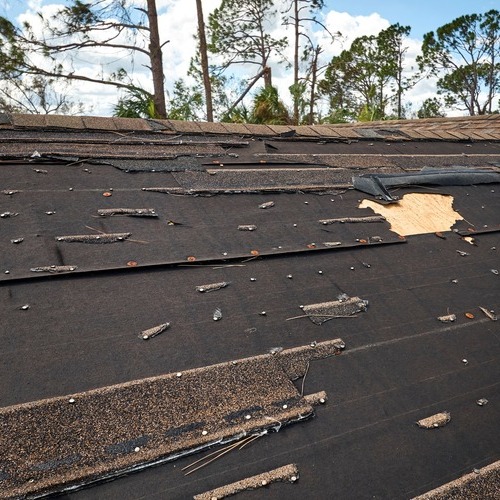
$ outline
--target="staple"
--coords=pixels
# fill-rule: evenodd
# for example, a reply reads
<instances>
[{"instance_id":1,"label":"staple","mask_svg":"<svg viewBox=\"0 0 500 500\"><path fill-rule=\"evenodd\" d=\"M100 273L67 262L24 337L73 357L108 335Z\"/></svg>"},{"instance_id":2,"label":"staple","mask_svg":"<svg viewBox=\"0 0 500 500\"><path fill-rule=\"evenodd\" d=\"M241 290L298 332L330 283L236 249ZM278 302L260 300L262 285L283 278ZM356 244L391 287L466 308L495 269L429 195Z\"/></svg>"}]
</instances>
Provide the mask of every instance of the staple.
<instances>
[{"instance_id":1,"label":"staple","mask_svg":"<svg viewBox=\"0 0 500 500\"><path fill-rule=\"evenodd\" d=\"M54 273L65 272L74 271L78 269L78 267L76 266L68 266L70 265L64 266L52 265L50 266L43 266L31 268L30 271L35 272L47 272Z\"/></svg>"},{"instance_id":2,"label":"staple","mask_svg":"<svg viewBox=\"0 0 500 500\"><path fill-rule=\"evenodd\" d=\"M147 340L156 336L164 332L165 331L170 327L170 324L171 323L167 322L151 328L143 331L137 336L143 340Z\"/></svg>"},{"instance_id":3,"label":"staple","mask_svg":"<svg viewBox=\"0 0 500 500\"><path fill-rule=\"evenodd\" d=\"M219 290L228 286L230 282L220 282L216 283L208 284L204 285L196 286L197 291L202 293L206 292L207 293L213 291Z\"/></svg>"},{"instance_id":4,"label":"staple","mask_svg":"<svg viewBox=\"0 0 500 500\"><path fill-rule=\"evenodd\" d=\"M257 228L257 226L255 225L238 225L238 230L241 231L255 231Z\"/></svg>"},{"instance_id":5,"label":"staple","mask_svg":"<svg viewBox=\"0 0 500 500\"><path fill-rule=\"evenodd\" d=\"M19 244L23 242L24 240L24 238L20 237L22 238L10 239L11 243L15 244Z\"/></svg>"},{"instance_id":6,"label":"staple","mask_svg":"<svg viewBox=\"0 0 500 500\"><path fill-rule=\"evenodd\" d=\"M1 192L5 195L13 196L12 195L22 192L19 190L3 190Z\"/></svg>"},{"instance_id":7,"label":"staple","mask_svg":"<svg viewBox=\"0 0 500 500\"><path fill-rule=\"evenodd\" d=\"M334 241L332 242L323 242L323 245L330 248L331 247L336 247L342 245L342 242L338 241Z\"/></svg>"},{"instance_id":8,"label":"staple","mask_svg":"<svg viewBox=\"0 0 500 500\"><path fill-rule=\"evenodd\" d=\"M35 173L44 174L48 174L48 170L40 169L34 169L36 168L32 169Z\"/></svg>"},{"instance_id":9,"label":"staple","mask_svg":"<svg viewBox=\"0 0 500 500\"><path fill-rule=\"evenodd\" d=\"M102 244L119 242L128 239L131 235L131 233L107 233L109 234L87 235L79 235L57 236L55 239L60 242L73 242L84 243L97 244L102 243Z\"/></svg>"},{"instance_id":10,"label":"staple","mask_svg":"<svg viewBox=\"0 0 500 500\"><path fill-rule=\"evenodd\" d=\"M455 251L460 255L460 256L465 257L470 255L470 253L464 251L458 250Z\"/></svg>"}]
</instances>

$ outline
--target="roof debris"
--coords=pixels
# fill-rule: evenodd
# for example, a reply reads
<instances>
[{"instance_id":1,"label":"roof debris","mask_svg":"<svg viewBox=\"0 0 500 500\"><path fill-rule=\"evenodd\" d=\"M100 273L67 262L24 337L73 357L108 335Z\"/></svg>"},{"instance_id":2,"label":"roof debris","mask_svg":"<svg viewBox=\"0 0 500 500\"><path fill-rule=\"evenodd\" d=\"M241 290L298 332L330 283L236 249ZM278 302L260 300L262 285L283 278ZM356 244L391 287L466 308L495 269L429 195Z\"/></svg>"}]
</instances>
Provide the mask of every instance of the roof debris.
<instances>
[{"instance_id":1,"label":"roof debris","mask_svg":"<svg viewBox=\"0 0 500 500\"><path fill-rule=\"evenodd\" d=\"M7 212L0 213L0 218L8 218L15 217L19 215L18 213L6 211Z\"/></svg>"},{"instance_id":2,"label":"roof debris","mask_svg":"<svg viewBox=\"0 0 500 500\"><path fill-rule=\"evenodd\" d=\"M261 209L265 209L270 208L275 206L275 205L274 201L271 201L260 204L259 207Z\"/></svg>"},{"instance_id":3,"label":"roof debris","mask_svg":"<svg viewBox=\"0 0 500 500\"><path fill-rule=\"evenodd\" d=\"M137 336L143 340L147 340L156 336L162 333L167 330L170 326L170 322L167 322L143 331Z\"/></svg>"},{"instance_id":4,"label":"roof debris","mask_svg":"<svg viewBox=\"0 0 500 500\"><path fill-rule=\"evenodd\" d=\"M464 251L458 250L455 251L459 254L459 255L463 257L470 256L470 253Z\"/></svg>"},{"instance_id":5,"label":"roof debris","mask_svg":"<svg viewBox=\"0 0 500 500\"><path fill-rule=\"evenodd\" d=\"M447 314L449 315L439 316L437 319L442 322L445 323L453 322L456 321L456 315L454 314Z\"/></svg>"},{"instance_id":6,"label":"roof debris","mask_svg":"<svg viewBox=\"0 0 500 500\"><path fill-rule=\"evenodd\" d=\"M105 217L106 216L122 216L145 217L158 217L158 215L154 209L150 208L111 208L109 209L98 209L98 215Z\"/></svg>"},{"instance_id":7,"label":"roof debris","mask_svg":"<svg viewBox=\"0 0 500 500\"><path fill-rule=\"evenodd\" d=\"M11 196L13 195L22 192L19 190L1 190L2 194L8 195Z\"/></svg>"},{"instance_id":8,"label":"roof debris","mask_svg":"<svg viewBox=\"0 0 500 500\"><path fill-rule=\"evenodd\" d=\"M213 319L214 321L218 321L222 319L222 310L218 307L217 306L213 313Z\"/></svg>"},{"instance_id":9,"label":"roof debris","mask_svg":"<svg viewBox=\"0 0 500 500\"><path fill-rule=\"evenodd\" d=\"M496 314L492 311L488 310L488 309L481 306L479 306L479 308L487 317L493 321L497 321L498 318Z\"/></svg>"},{"instance_id":10,"label":"roof debris","mask_svg":"<svg viewBox=\"0 0 500 500\"><path fill-rule=\"evenodd\" d=\"M324 225L328 225L336 223L374 223L387 221L385 217L377 215L373 216L353 217L347 217L327 219L322 219L318 221L320 223Z\"/></svg>"},{"instance_id":11,"label":"roof debris","mask_svg":"<svg viewBox=\"0 0 500 500\"><path fill-rule=\"evenodd\" d=\"M476 401L476 404L480 406L485 406L489 401L485 398L480 398L480 399Z\"/></svg>"},{"instance_id":12,"label":"roof debris","mask_svg":"<svg viewBox=\"0 0 500 500\"><path fill-rule=\"evenodd\" d=\"M342 299L338 300L314 304L306 305L302 308L306 316L315 324L320 325L329 320L336 318L349 317L359 312L367 311L368 301L357 297L346 298L342 297Z\"/></svg>"},{"instance_id":13,"label":"roof debris","mask_svg":"<svg viewBox=\"0 0 500 500\"><path fill-rule=\"evenodd\" d=\"M61 265L53 265L49 266L43 266L31 268L30 269L31 272L45 272L54 273L65 272L74 271L79 268L77 266Z\"/></svg>"},{"instance_id":14,"label":"roof debris","mask_svg":"<svg viewBox=\"0 0 500 500\"><path fill-rule=\"evenodd\" d=\"M199 292L208 292L215 291L228 286L230 284L227 282L217 282L219 283L215 283L197 286L196 289Z\"/></svg>"},{"instance_id":15,"label":"roof debris","mask_svg":"<svg viewBox=\"0 0 500 500\"><path fill-rule=\"evenodd\" d=\"M335 241L331 242L323 242L323 245L327 247L334 247L342 245L342 242L338 241Z\"/></svg>"},{"instance_id":16,"label":"roof debris","mask_svg":"<svg viewBox=\"0 0 500 500\"><path fill-rule=\"evenodd\" d=\"M278 481L285 482L296 482L299 476L298 469L295 464L288 464L288 465L260 474L211 490L205 492L194 496L194 500L217 500L234 495L239 492L247 490L252 490L257 489Z\"/></svg>"},{"instance_id":17,"label":"roof debris","mask_svg":"<svg viewBox=\"0 0 500 500\"><path fill-rule=\"evenodd\" d=\"M131 233L102 233L104 234L92 235L79 235L57 236L55 239L60 242L75 242L82 243L99 244L103 244L119 242L123 241L127 239L131 236Z\"/></svg>"},{"instance_id":18,"label":"roof debris","mask_svg":"<svg viewBox=\"0 0 500 500\"><path fill-rule=\"evenodd\" d=\"M421 428L429 429L436 428L444 426L450 422L451 416L449 412L445 411L433 415L429 417L420 420L415 423Z\"/></svg>"},{"instance_id":19,"label":"roof debris","mask_svg":"<svg viewBox=\"0 0 500 500\"><path fill-rule=\"evenodd\" d=\"M257 226L255 225L238 225L238 230L243 231L253 231L257 229Z\"/></svg>"}]
</instances>

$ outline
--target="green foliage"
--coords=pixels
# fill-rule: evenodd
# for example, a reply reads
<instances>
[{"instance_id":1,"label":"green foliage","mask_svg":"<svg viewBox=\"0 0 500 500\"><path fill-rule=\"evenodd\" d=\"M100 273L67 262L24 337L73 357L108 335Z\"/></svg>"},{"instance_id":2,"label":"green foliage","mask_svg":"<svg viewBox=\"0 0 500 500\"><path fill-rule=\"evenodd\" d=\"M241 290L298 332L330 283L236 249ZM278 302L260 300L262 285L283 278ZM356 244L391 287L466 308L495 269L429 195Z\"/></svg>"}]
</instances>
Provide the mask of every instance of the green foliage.
<instances>
[{"instance_id":1,"label":"green foliage","mask_svg":"<svg viewBox=\"0 0 500 500\"><path fill-rule=\"evenodd\" d=\"M342 110L341 116L347 119L357 119L365 121L383 119L386 115L386 106L392 102L397 102L398 115L401 115L401 98L404 91L416 83L414 79L403 78L405 48L403 44L410 31L409 27L396 24L382 31L376 36L363 36L354 40L349 49L334 57L327 68L324 79L320 82L319 87L321 94L329 99L330 107L332 116L339 116L338 109Z\"/></svg>"},{"instance_id":2,"label":"green foliage","mask_svg":"<svg viewBox=\"0 0 500 500\"><path fill-rule=\"evenodd\" d=\"M268 29L277 19L277 11L272 0L247 0L243 2L239 0L222 0L220 6L209 15L208 30L209 39L208 50L214 54L222 55L223 60L222 67L226 68L235 64L256 64L263 68L267 66L271 54L280 54L287 45L287 38L276 39L271 36Z\"/></svg>"},{"instance_id":3,"label":"green foliage","mask_svg":"<svg viewBox=\"0 0 500 500\"><path fill-rule=\"evenodd\" d=\"M183 79L175 81L173 92L168 111L168 118L178 120L195 121L200 120L203 113L203 106L204 102L203 95L201 88L196 86L189 87Z\"/></svg>"},{"instance_id":4,"label":"green foliage","mask_svg":"<svg viewBox=\"0 0 500 500\"><path fill-rule=\"evenodd\" d=\"M157 118L157 115L155 111L153 97L150 93L138 88L132 88L126 90L122 96L119 99L113 110L113 116L127 118Z\"/></svg>"},{"instance_id":5,"label":"green foliage","mask_svg":"<svg viewBox=\"0 0 500 500\"><path fill-rule=\"evenodd\" d=\"M253 105L251 113L251 122L261 124L280 124L282 125L290 123L290 119L288 111L286 107L279 97L278 90L274 87L270 87L268 86L261 89L255 96L253 101Z\"/></svg>"},{"instance_id":6,"label":"green foliage","mask_svg":"<svg viewBox=\"0 0 500 500\"><path fill-rule=\"evenodd\" d=\"M443 111L443 104L438 98L434 97L433 98L429 98L424 101L421 107L417 112L417 116L421 119L425 118L444 117L445 115Z\"/></svg>"},{"instance_id":7,"label":"green foliage","mask_svg":"<svg viewBox=\"0 0 500 500\"><path fill-rule=\"evenodd\" d=\"M499 75L500 67L500 13L494 9L482 14L464 15L440 27L436 31L425 34L422 46L422 55L417 59L421 70L427 70L431 74L439 77L438 84L438 93L442 94L447 105L454 106L466 110L472 115L492 112L492 104L496 95L500 90L500 79Z\"/></svg>"}]
</instances>

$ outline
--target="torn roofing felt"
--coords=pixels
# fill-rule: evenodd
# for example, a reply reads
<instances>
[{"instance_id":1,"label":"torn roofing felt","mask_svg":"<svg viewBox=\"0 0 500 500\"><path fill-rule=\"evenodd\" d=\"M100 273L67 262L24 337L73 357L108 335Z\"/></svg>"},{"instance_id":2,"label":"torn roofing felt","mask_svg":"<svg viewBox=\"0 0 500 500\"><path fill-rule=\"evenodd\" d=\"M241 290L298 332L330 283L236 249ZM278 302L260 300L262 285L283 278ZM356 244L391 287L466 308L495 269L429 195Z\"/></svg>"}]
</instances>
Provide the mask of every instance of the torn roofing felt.
<instances>
[{"instance_id":1,"label":"torn roofing felt","mask_svg":"<svg viewBox=\"0 0 500 500\"><path fill-rule=\"evenodd\" d=\"M49 399L0 409L0 442L3 452L0 461L0 497L47 494L105 479L197 451L212 445L237 439L248 434L266 432L311 416L314 410L290 380L304 375L309 361L336 355L345 347L340 339L230 362L107 387L69 396Z\"/></svg>"},{"instance_id":2,"label":"torn roofing felt","mask_svg":"<svg viewBox=\"0 0 500 500\"><path fill-rule=\"evenodd\" d=\"M494 183L500 182L500 171L483 170L466 168L446 169L424 168L419 173L413 174L369 174L353 177L353 184L356 189L373 195L387 202L397 202L398 197L390 194L389 189L394 187L430 185L450 186L457 185L461 186Z\"/></svg>"}]
</instances>

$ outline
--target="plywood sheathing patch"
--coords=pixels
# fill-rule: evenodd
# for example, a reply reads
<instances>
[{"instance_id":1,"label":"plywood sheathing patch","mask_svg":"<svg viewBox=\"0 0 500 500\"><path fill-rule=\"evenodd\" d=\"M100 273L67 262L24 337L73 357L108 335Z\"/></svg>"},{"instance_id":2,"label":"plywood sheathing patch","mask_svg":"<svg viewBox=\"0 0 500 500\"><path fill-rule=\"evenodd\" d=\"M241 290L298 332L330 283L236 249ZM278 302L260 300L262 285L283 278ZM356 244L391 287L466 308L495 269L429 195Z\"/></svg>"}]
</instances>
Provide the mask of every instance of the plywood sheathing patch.
<instances>
[{"instance_id":1,"label":"plywood sheathing patch","mask_svg":"<svg viewBox=\"0 0 500 500\"><path fill-rule=\"evenodd\" d=\"M397 203L386 205L382 205L372 200L365 199L360 203L359 208L370 208L376 213L385 217L390 224L390 229L398 234L404 236L449 231L456 222L464 218L452 207L454 199L451 195L434 194L410 193L404 195Z\"/></svg>"},{"instance_id":2,"label":"plywood sheathing patch","mask_svg":"<svg viewBox=\"0 0 500 500\"><path fill-rule=\"evenodd\" d=\"M116 385L81 393L23 404L0 409L0 498L46 494L80 486L174 459L218 444L237 440L244 436L262 433L313 416L313 407L298 391L291 380L305 374L308 365L312 360L331 356L339 352L344 344L341 339L316 344L210 366Z\"/></svg>"},{"instance_id":3,"label":"plywood sheathing patch","mask_svg":"<svg viewBox=\"0 0 500 500\"><path fill-rule=\"evenodd\" d=\"M194 496L194 500L218 500L235 494L242 491L255 489L263 487L278 481L285 482L295 482L298 478L298 467L294 464L288 464L288 465L235 482Z\"/></svg>"}]
</instances>

